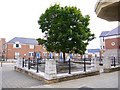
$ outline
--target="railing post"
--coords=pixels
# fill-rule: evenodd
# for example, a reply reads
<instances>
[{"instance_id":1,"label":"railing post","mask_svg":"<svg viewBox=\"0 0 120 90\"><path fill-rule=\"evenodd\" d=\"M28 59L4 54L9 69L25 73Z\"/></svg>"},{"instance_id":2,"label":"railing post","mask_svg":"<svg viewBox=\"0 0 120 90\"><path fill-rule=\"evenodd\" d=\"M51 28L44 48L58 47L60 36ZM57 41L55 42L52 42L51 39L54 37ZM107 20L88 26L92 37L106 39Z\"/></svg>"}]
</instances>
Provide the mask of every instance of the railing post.
<instances>
[{"instance_id":1,"label":"railing post","mask_svg":"<svg viewBox=\"0 0 120 90\"><path fill-rule=\"evenodd\" d=\"M23 57L22 63L22 67L24 67L24 59Z\"/></svg>"},{"instance_id":2,"label":"railing post","mask_svg":"<svg viewBox=\"0 0 120 90\"><path fill-rule=\"evenodd\" d=\"M84 56L84 72L86 72L86 61L85 63L86 58Z\"/></svg>"},{"instance_id":3,"label":"railing post","mask_svg":"<svg viewBox=\"0 0 120 90\"><path fill-rule=\"evenodd\" d=\"M38 58L37 61L37 71L36 71L38 74Z\"/></svg>"},{"instance_id":4,"label":"railing post","mask_svg":"<svg viewBox=\"0 0 120 90\"><path fill-rule=\"evenodd\" d=\"M90 65L91 63L91 57L89 58L90 60Z\"/></svg>"},{"instance_id":5,"label":"railing post","mask_svg":"<svg viewBox=\"0 0 120 90\"><path fill-rule=\"evenodd\" d=\"M71 74L71 69L70 58L69 61L69 74Z\"/></svg>"},{"instance_id":6,"label":"railing post","mask_svg":"<svg viewBox=\"0 0 120 90\"><path fill-rule=\"evenodd\" d=\"M115 57L113 58L114 62L114 68L116 66Z\"/></svg>"},{"instance_id":7,"label":"railing post","mask_svg":"<svg viewBox=\"0 0 120 90\"><path fill-rule=\"evenodd\" d=\"M28 60L28 69L30 69L30 57Z\"/></svg>"},{"instance_id":8,"label":"railing post","mask_svg":"<svg viewBox=\"0 0 120 90\"><path fill-rule=\"evenodd\" d=\"M25 68L26 66L26 59L25 61Z\"/></svg>"}]
</instances>

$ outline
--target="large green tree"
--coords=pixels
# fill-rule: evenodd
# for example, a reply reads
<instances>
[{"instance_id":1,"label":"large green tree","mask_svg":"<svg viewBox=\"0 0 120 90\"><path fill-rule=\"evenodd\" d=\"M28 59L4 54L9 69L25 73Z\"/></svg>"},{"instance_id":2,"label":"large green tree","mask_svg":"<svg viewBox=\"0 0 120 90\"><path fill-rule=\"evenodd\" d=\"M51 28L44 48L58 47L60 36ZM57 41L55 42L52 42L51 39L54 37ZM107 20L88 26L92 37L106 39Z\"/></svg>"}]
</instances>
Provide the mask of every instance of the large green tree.
<instances>
[{"instance_id":1,"label":"large green tree","mask_svg":"<svg viewBox=\"0 0 120 90\"><path fill-rule=\"evenodd\" d=\"M86 48L89 43L89 41L93 40L95 38L88 27L90 18L89 15L83 16L80 10L75 7L66 6L64 7L60 7L60 5L56 4L54 5L49 7L40 17L38 21L39 26L40 24L40 29L41 29L43 33L45 33L46 40L43 40L39 38L38 41L40 44L44 44L45 45L47 50L53 52L63 52L63 57L65 61L65 53L69 53L74 51L74 53L84 54L86 50Z\"/></svg>"}]
</instances>

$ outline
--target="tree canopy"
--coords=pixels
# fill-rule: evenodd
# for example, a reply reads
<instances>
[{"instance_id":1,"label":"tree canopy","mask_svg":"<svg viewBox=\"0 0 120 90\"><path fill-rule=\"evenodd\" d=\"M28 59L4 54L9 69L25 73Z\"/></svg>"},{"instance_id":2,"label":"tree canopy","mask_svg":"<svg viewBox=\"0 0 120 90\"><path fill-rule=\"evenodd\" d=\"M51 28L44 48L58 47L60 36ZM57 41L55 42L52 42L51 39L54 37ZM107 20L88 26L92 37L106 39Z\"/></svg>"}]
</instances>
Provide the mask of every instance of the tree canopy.
<instances>
[{"instance_id":1,"label":"tree canopy","mask_svg":"<svg viewBox=\"0 0 120 90\"><path fill-rule=\"evenodd\" d=\"M87 15L83 16L80 10L76 7L64 6L66 7L60 7L60 5L58 4L54 4L56 5L51 6L47 9L46 10L40 17L38 21L38 23L40 26L40 28L45 35L46 39L44 40L38 39L38 42L45 45L47 50L53 52L60 52L60 51L64 53L74 52L75 53L84 54L86 50L86 48L90 41L94 39L94 34L91 33L90 28L88 28L90 19L89 15Z\"/></svg>"}]
</instances>

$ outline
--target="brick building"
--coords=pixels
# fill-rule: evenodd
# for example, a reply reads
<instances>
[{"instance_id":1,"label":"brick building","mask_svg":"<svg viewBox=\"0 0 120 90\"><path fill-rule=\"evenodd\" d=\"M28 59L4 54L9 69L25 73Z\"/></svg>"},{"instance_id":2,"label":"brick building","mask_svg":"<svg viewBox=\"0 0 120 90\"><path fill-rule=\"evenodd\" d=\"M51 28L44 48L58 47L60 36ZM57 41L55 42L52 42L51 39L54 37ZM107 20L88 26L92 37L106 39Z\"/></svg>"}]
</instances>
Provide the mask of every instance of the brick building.
<instances>
[{"instance_id":1,"label":"brick building","mask_svg":"<svg viewBox=\"0 0 120 90\"><path fill-rule=\"evenodd\" d=\"M97 57L99 58L100 56L100 49L87 49L88 58Z\"/></svg>"},{"instance_id":2,"label":"brick building","mask_svg":"<svg viewBox=\"0 0 120 90\"><path fill-rule=\"evenodd\" d=\"M5 38L0 38L0 58L3 58L4 52L4 44L6 43Z\"/></svg>"},{"instance_id":3,"label":"brick building","mask_svg":"<svg viewBox=\"0 0 120 90\"><path fill-rule=\"evenodd\" d=\"M41 57L43 57L41 58L45 57L47 52L45 48L42 47L42 45L38 45L38 43L36 39L28 38L14 37L16 38L14 38L6 43L5 46L6 47L5 52L5 58L8 59L15 59L19 57L23 58L23 57L27 59L28 58L29 58L33 59L35 54L35 52L39 52Z\"/></svg>"},{"instance_id":4,"label":"brick building","mask_svg":"<svg viewBox=\"0 0 120 90\"><path fill-rule=\"evenodd\" d=\"M111 57L113 56L117 58L120 57L117 55L120 55L120 26L118 26L118 27L110 31L106 31L108 32L104 31L102 32L100 36L100 40L101 50L101 55L105 56L110 58Z\"/></svg>"}]
</instances>

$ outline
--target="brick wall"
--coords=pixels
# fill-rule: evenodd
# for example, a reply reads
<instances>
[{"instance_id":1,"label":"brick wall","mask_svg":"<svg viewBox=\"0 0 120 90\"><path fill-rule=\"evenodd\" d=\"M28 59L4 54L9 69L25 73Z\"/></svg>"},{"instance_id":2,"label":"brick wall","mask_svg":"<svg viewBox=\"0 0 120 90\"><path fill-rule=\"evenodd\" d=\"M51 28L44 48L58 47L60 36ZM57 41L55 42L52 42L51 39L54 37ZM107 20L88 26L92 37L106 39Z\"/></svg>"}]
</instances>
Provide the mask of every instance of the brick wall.
<instances>
[{"instance_id":1,"label":"brick wall","mask_svg":"<svg viewBox=\"0 0 120 90\"><path fill-rule=\"evenodd\" d=\"M105 40L105 47L106 47L106 49L120 49L120 38L111 38L111 39L107 39ZM114 45L114 43L116 44ZM113 42L115 42L113 43ZM113 44L113 45L112 44Z\"/></svg>"},{"instance_id":2,"label":"brick wall","mask_svg":"<svg viewBox=\"0 0 120 90\"><path fill-rule=\"evenodd\" d=\"M0 57L2 57L3 49L3 44L5 44L5 38L0 38Z\"/></svg>"},{"instance_id":3,"label":"brick wall","mask_svg":"<svg viewBox=\"0 0 120 90\"><path fill-rule=\"evenodd\" d=\"M13 47L14 44L12 44L8 43L7 46L6 53L6 57L9 59L11 59L15 58L15 52L19 52L20 56L20 57L24 58L22 57L29 58L29 53L30 52L40 52L40 53L43 58L43 52L48 52L44 49L43 48L41 45L34 45L34 48L32 49L30 49L29 45L25 44L21 45L21 48L14 48L14 45ZM30 57L30 58L34 58L32 57ZM26 53L26 57L25 55Z\"/></svg>"}]
</instances>

